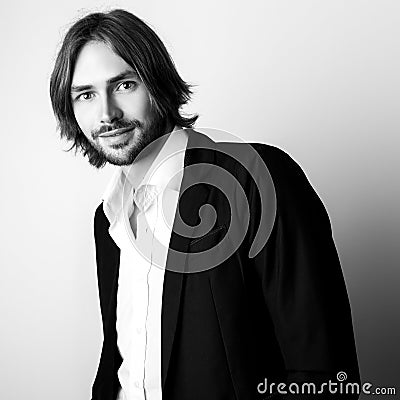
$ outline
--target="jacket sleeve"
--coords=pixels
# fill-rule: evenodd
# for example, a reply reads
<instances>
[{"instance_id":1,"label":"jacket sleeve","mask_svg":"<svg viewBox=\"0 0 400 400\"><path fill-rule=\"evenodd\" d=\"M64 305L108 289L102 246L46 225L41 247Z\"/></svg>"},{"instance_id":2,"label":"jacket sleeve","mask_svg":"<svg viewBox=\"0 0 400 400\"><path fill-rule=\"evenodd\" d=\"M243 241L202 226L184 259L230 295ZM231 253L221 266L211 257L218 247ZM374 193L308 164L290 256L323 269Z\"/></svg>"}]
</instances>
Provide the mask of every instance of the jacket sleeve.
<instances>
[{"instance_id":1,"label":"jacket sleeve","mask_svg":"<svg viewBox=\"0 0 400 400\"><path fill-rule=\"evenodd\" d=\"M273 229L268 241L262 251L253 259L262 283L265 302L270 313L287 372L286 393L276 394L278 398L293 399L318 398L357 399L358 395L345 395L345 383L359 383L360 379L353 330L350 305L338 255L332 236L330 220L323 204L301 169L293 159L281 150L260 144L256 149L262 157L270 172L275 188L277 209ZM324 394L310 396L291 393L288 386L293 382L302 383L306 382L315 384L317 392L322 389ZM344 372L347 377L343 382L341 390L337 376L338 372ZM327 385L330 379L333 384L332 391L337 388L336 394L331 394ZM256 211L260 209L259 199L253 196L253 200ZM257 214L252 223L260 220ZM296 384L291 388L296 391Z\"/></svg>"},{"instance_id":2,"label":"jacket sleeve","mask_svg":"<svg viewBox=\"0 0 400 400\"><path fill-rule=\"evenodd\" d=\"M116 281L118 278L119 256L119 249L108 233L109 223L103 211L103 204L101 203L96 210L94 220L94 235L96 255L97 273L98 286L103 329L103 342L100 360L95 380L92 387L92 400L116 400L120 387L119 381L117 373L122 361L117 345L117 336L115 324L116 318Z\"/></svg>"}]
</instances>

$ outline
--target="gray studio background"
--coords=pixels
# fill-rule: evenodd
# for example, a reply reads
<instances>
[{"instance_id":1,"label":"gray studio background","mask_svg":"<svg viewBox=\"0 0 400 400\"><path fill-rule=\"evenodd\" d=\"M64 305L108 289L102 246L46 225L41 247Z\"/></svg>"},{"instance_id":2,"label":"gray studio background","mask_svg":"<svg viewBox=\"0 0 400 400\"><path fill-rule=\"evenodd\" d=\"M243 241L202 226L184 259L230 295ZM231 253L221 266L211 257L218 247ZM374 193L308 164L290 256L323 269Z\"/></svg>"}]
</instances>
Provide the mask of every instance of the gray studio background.
<instances>
[{"instance_id":1,"label":"gray studio background","mask_svg":"<svg viewBox=\"0 0 400 400\"><path fill-rule=\"evenodd\" d=\"M399 271L400 195L399 190L400 2L395 0L304 0L194 1L190 0L97 2L72 0L68 2L9 1L2 4L2 22L0 26L1 60L1 149L0 168L1 190L0 217L1 225L0 270L0 398L7 400L88 400L99 358L102 336L97 288L92 227L94 211L113 171L112 166L96 171L84 158L62 151L69 146L57 137L48 94L49 78L60 39L72 21L90 11L97 11L119 6L128 9L150 23L165 43L184 79L196 85L194 99L185 111L201 113L197 126L223 129L247 141L258 141L275 145L289 153L303 168L328 210L351 301L362 379L378 386L396 386L399 394Z\"/></svg>"}]
</instances>

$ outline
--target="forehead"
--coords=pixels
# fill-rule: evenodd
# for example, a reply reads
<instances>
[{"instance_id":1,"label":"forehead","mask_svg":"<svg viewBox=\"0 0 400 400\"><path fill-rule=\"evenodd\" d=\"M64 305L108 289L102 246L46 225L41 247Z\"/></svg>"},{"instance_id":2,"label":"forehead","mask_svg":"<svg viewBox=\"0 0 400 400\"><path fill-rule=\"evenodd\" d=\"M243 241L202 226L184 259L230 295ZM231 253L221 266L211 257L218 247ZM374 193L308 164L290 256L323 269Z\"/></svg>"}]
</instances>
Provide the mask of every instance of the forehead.
<instances>
[{"instance_id":1,"label":"forehead","mask_svg":"<svg viewBox=\"0 0 400 400\"><path fill-rule=\"evenodd\" d=\"M76 86L80 85L99 84L106 82L111 77L115 76L128 69L133 70L123 59L111 50L109 46L101 42L95 41L91 41L84 45L78 55L72 77L72 85Z\"/></svg>"}]
</instances>

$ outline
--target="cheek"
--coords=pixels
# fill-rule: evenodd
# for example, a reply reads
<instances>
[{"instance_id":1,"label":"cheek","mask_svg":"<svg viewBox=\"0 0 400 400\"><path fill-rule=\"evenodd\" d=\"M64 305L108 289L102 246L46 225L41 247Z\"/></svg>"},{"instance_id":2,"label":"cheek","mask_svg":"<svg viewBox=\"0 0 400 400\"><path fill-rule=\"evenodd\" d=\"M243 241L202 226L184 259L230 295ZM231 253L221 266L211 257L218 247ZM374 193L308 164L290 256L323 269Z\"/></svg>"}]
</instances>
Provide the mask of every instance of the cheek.
<instances>
[{"instance_id":1,"label":"cheek","mask_svg":"<svg viewBox=\"0 0 400 400\"><path fill-rule=\"evenodd\" d=\"M73 108L76 121L78 125L86 137L90 138L89 137L93 128L93 117L90 110L84 107L80 107L78 106Z\"/></svg>"},{"instance_id":2,"label":"cheek","mask_svg":"<svg viewBox=\"0 0 400 400\"><path fill-rule=\"evenodd\" d=\"M147 91L143 90L138 90L130 95L132 96L127 96L120 100L120 105L124 112L125 116L132 118L136 118L142 120L149 116L151 109L151 105L149 97Z\"/></svg>"}]
</instances>

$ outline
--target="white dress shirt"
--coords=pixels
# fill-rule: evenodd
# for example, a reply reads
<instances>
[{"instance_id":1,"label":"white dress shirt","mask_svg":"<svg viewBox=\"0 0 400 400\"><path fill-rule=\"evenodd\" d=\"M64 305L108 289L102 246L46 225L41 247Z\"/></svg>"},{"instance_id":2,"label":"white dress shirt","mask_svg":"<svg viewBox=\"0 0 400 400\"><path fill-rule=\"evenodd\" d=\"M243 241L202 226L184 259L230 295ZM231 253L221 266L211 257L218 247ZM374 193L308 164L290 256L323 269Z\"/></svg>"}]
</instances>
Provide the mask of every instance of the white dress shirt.
<instances>
[{"instance_id":1,"label":"white dress shirt","mask_svg":"<svg viewBox=\"0 0 400 400\"><path fill-rule=\"evenodd\" d=\"M113 176L103 196L103 209L110 223L109 233L120 249L120 259L117 301L117 345L123 360L118 375L121 387L117 400L161 400L161 316L163 283L167 255L183 172L185 151L187 143L187 131L175 127L157 154L152 154L150 159L151 165L137 186L134 178L150 165L149 161L137 160L130 169L120 167Z\"/></svg>"}]
</instances>

